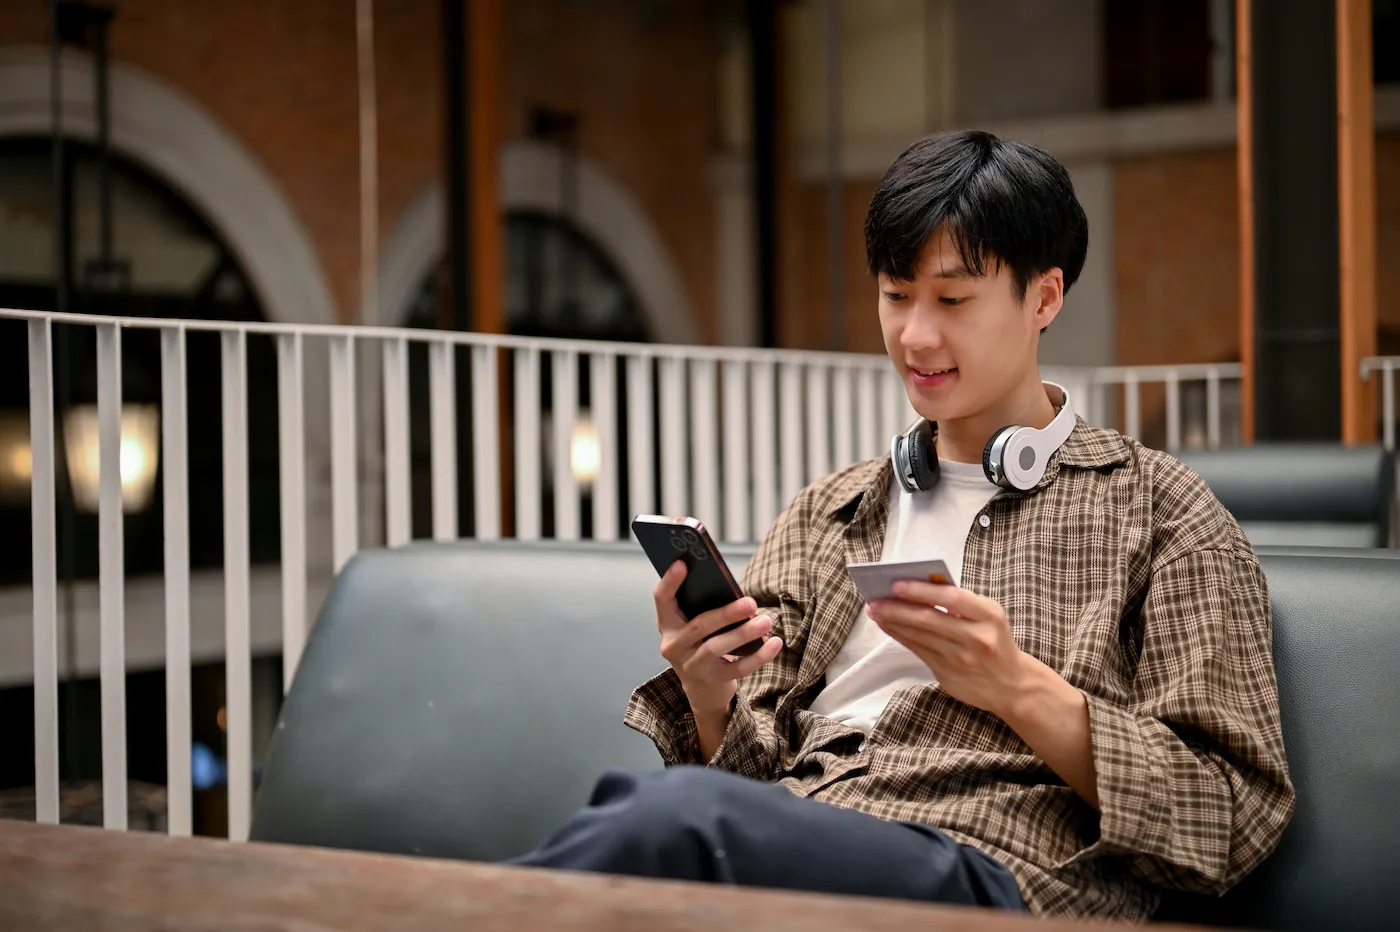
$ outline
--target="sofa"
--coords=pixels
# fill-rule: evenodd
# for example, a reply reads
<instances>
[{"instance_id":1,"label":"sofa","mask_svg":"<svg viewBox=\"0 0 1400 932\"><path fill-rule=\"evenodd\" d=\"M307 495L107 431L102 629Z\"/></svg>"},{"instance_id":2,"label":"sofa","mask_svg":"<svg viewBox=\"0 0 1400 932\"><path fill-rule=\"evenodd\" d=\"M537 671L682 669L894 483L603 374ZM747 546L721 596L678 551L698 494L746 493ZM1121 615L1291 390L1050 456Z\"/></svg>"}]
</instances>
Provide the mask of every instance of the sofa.
<instances>
[{"instance_id":1,"label":"sofa","mask_svg":"<svg viewBox=\"0 0 1400 932\"><path fill-rule=\"evenodd\" d=\"M1201 476L1256 546L1295 545L1365 548L1396 546L1396 498L1397 480L1395 456L1376 445L1345 446L1333 443L1263 442L1254 445L1180 453L1179 458Z\"/></svg>"},{"instance_id":2,"label":"sofa","mask_svg":"<svg viewBox=\"0 0 1400 932\"><path fill-rule=\"evenodd\" d=\"M661 669L651 596L655 572L635 544L460 542L362 552L345 567L327 599L281 710L256 802L251 834L254 840L489 861L527 851L585 801L597 775L607 767L661 767L651 742L622 725L621 716L632 688ZM1400 638L1400 551L1264 546L1259 551L1271 591L1284 732L1298 795L1297 813L1277 851L1259 870L1223 898L1172 897L1162 916L1219 925L1290 930L1392 928L1400 921ZM737 572L752 554L740 547L726 553Z\"/></svg>"}]
</instances>

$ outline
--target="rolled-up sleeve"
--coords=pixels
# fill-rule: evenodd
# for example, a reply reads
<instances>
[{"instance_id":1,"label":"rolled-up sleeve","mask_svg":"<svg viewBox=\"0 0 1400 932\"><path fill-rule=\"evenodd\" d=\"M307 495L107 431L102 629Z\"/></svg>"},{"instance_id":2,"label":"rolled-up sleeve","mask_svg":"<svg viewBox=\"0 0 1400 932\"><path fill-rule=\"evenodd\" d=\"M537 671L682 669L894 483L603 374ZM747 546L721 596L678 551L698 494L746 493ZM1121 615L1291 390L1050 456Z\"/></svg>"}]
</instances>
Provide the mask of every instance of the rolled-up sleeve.
<instances>
[{"instance_id":1,"label":"rolled-up sleeve","mask_svg":"<svg viewBox=\"0 0 1400 932\"><path fill-rule=\"evenodd\" d=\"M740 682L725 735L711 760L702 761L697 728L678 675L669 668L638 687L631 696L624 723L653 739L665 765L704 764L764 781L776 777L782 750L775 718L778 702L796 684L801 654L793 648L794 634L802 623L805 585L804 555L811 522L810 490L804 490L781 514L750 561L742 584L745 594L755 599L759 612L773 619L772 636L784 638L784 646L772 661Z\"/></svg>"},{"instance_id":2,"label":"rolled-up sleeve","mask_svg":"<svg viewBox=\"0 0 1400 932\"><path fill-rule=\"evenodd\" d=\"M1273 850L1292 815L1295 795L1287 767L1280 724L1267 587L1254 555L1226 548L1190 551L1155 569L1141 610L1136 674L1122 697L1086 694L1100 807L1099 838L1065 863L1106 855L1128 856L1136 872L1157 884L1205 893L1221 893L1240 880Z\"/></svg>"}]
</instances>

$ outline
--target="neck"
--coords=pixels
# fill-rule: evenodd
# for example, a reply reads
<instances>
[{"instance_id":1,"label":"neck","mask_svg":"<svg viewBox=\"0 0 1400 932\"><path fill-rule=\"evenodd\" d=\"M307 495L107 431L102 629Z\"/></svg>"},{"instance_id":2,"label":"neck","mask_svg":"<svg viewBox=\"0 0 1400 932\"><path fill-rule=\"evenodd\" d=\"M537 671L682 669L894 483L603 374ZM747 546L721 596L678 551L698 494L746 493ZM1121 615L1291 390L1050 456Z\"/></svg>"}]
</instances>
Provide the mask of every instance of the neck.
<instances>
[{"instance_id":1,"label":"neck","mask_svg":"<svg viewBox=\"0 0 1400 932\"><path fill-rule=\"evenodd\" d=\"M939 458L953 462L980 463L987 442L995 431L1009 425L1027 426L1042 429L1049 425L1056 414L1056 409L1037 373L1033 373L1033 377L1002 398L998 404L968 417L939 421L936 448Z\"/></svg>"}]
</instances>

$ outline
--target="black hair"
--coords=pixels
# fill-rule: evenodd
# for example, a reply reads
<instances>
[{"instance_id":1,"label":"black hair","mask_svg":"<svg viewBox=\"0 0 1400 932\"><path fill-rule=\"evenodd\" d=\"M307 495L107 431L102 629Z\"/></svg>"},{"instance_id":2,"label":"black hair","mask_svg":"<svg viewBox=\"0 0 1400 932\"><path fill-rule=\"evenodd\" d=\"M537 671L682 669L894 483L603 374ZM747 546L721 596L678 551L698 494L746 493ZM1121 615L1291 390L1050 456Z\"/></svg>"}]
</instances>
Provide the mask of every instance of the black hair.
<instances>
[{"instance_id":1,"label":"black hair","mask_svg":"<svg viewBox=\"0 0 1400 932\"><path fill-rule=\"evenodd\" d=\"M908 147L888 168L870 202L865 223L867 261L871 275L884 275L896 281L913 281L922 251L931 237L941 229L947 232L965 268L974 275L985 275L989 262L1008 265L1017 297L1023 299L1032 277L1056 267L1063 271L1065 293L1080 275L1088 247L1088 223L1067 171L1057 159L1041 149L979 131L947 131L926 136Z\"/></svg>"}]
</instances>

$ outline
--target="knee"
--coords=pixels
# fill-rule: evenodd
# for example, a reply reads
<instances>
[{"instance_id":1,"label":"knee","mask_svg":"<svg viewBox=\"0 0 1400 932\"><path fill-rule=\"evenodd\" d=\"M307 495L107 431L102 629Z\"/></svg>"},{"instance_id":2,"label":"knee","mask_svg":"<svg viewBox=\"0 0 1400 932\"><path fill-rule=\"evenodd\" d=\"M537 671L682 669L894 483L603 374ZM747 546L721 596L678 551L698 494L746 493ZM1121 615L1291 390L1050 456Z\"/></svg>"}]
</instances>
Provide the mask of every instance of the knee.
<instances>
[{"instance_id":1,"label":"knee","mask_svg":"<svg viewBox=\"0 0 1400 932\"><path fill-rule=\"evenodd\" d=\"M702 801L713 794L705 768L690 766L678 766L650 772L613 771L605 774L596 787L592 806L608 810L618 821L644 829L677 824Z\"/></svg>"},{"instance_id":2,"label":"knee","mask_svg":"<svg viewBox=\"0 0 1400 932\"><path fill-rule=\"evenodd\" d=\"M593 805L604 813L615 837L648 847L667 847L690 835L705 822L705 814L715 809L724 791L724 778L733 776L697 766L677 766L654 772L638 773L625 772L608 774L599 782Z\"/></svg>"}]
</instances>

